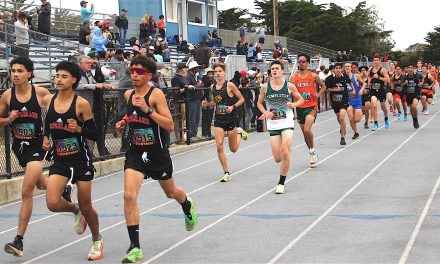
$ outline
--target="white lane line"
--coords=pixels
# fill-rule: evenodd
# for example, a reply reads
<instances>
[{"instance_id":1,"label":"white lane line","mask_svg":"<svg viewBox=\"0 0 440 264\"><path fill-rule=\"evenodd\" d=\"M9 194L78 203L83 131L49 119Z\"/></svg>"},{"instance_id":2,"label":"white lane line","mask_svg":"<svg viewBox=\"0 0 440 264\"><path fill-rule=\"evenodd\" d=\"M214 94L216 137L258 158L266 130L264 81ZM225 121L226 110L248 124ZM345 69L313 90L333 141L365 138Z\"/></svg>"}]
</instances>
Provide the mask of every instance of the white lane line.
<instances>
[{"instance_id":1,"label":"white lane line","mask_svg":"<svg viewBox=\"0 0 440 264\"><path fill-rule=\"evenodd\" d=\"M46 257L63 249L80 242L91 237L91 234L84 237L79 239L78 239L60 247L50 251L37 257L27 261L23 264L31 263ZM257 166L266 162L273 159L272 155L271 157L265 159L250 166L236 172L231 175L232 176L240 173ZM165 206L175 201L171 200L148 210L140 213L141 216L155 210ZM187 195L193 194L220 182L218 180L216 181L201 187L191 192L187 193ZM105 231L113 228L125 223L125 220L124 220L105 228L100 230L101 233ZM339 128L318 137L314 139L322 138L335 132L339 131ZM298 148L306 144L303 143L293 148L294 149ZM317 163L320 164L321 162Z\"/></svg>"},{"instance_id":2,"label":"white lane line","mask_svg":"<svg viewBox=\"0 0 440 264\"><path fill-rule=\"evenodd\" d=\"M413 231L404 251L400 259L399 264L405 264L411 251L417 237L420 231L422 225L426 217L431 205L440 184L440 176L439 176L436 183L433 188L429 198L419 219Z\"/></svg>"},{"instance_id":3,"label":"white lane line","mask_svg":"<svg viewBox=\"0 0 440 264\"><path fill-rule=\"evenodd\" d=\"M156 260L181 245L193 238L197 236L216 225L221 222L225 220L241 210L247 207L268 195L273 193L275 188L271 188L271 189L264 193L242 206L238 208L226 215L193 234L180 241L154 256L143 263L143 264L150 263L155 260ZM371 132L366 135L362 137L351 143L344 148L340 149L329 156L328 156L317 163L317 165L321 164L334 156L347 149L351 146L363 140L375 132ZM285 182L287 183L291 181L304 174L314 168L307 168L291 177ZM394 122L397 119L393 119L390 123ZM339 127L338 129L331 132L339 131ZM272 157L267 159L268 160L272 159Z\"/></svg>"},{"instance_id":4,"label":"white lane line","mask_svg":"<svg viewBox=\"0 0 440 264\"><path fill-rule=\"evenodd\" d=\"M333 210L347 197L354 191L367 179L380 167L389 159L400 149L407 143L427 125L431 121L437 116L440 112L438 112L434 115L417 130L413 133L404 141L389 154L380 162L368 173L349 190L322 214L310 225L294 239L288 244L274 257L267 263L271 264L276 262L289 250L303 238L317 225Z\"/></svg>"}]
</instances>

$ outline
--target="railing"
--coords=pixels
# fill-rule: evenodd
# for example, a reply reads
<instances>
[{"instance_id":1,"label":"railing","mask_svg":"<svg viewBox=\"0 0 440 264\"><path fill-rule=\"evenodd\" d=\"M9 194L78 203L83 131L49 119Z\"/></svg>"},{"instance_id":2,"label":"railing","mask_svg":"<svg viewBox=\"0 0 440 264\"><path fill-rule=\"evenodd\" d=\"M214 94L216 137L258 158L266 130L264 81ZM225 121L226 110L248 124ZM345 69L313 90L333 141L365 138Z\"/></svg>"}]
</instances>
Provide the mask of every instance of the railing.
<instances>
[{"instance_id":1,"label":"railing","mask_svg":"<svg viewBox=\"0 0 440 264\"><path fill-rule=\"evenodd\" d=\"M321 57L331 58L335 58L337 54L337 51L315 45L308 43L303 42L296 40L291 39L287 39L287 47L291 53L292 52L301 53L305 53L311 55L320 54Z\"/></svg>"}]
</instances>

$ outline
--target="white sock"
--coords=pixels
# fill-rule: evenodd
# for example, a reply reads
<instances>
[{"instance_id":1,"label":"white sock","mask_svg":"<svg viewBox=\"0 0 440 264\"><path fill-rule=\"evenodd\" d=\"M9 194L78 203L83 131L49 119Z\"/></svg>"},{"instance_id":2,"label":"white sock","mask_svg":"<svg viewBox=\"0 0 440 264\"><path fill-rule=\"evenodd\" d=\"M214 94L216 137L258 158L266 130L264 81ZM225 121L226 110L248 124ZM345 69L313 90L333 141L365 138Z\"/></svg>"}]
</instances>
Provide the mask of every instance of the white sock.
<instances>
[{"instance_id":1,"label":"white sock","mask_svg":"<svg viewBox=\"0 0 440 264\"><path fill-rule=\"evenodd\" d=\"M316 153L315 152L315 150L316 149L313 148L309 149L309 153L312 154Z\"/></svg>"}]
</instances>

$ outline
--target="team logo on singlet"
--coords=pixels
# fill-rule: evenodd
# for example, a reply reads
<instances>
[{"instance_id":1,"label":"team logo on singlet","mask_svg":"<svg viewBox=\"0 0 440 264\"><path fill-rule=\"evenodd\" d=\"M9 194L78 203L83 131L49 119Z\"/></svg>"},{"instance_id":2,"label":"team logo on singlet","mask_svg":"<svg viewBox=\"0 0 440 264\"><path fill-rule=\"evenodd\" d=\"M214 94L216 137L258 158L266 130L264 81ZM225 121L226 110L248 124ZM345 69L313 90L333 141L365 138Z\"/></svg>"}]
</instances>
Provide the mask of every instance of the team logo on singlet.
<instances>
[{"instance_id":1,"label":"team logo on singlet","mask_svg":"<svg viewBox=\"0 0 440 264\"><path fill-rule=\"evenodd\" d=\"M223 99L221 95L216 95L214 98L217 103L222 101L222 99Z\"/></svg>"}]
</instances>

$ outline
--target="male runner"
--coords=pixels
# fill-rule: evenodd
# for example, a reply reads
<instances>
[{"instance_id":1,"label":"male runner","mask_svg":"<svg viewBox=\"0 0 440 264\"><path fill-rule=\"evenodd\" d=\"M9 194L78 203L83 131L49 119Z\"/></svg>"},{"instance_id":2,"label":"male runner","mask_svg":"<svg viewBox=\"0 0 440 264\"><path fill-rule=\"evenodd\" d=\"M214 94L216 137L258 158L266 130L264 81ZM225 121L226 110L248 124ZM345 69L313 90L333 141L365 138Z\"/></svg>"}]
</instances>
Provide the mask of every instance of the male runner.
<instances>
[{"instance_id":1,"label":"male runner","mask_svg":"<svg viewBox=\"0 0 440 264\"><path fill-rule=\"evenodd\" d=\"M354 133L352 140L359 138L359 132L357 127L357 123L361 121L362 117L362 96L365 92L365 88L366 84L365 82L358 73L358 64L355 62L351 63L353 64L347 63L344 66L345 74L349 77L353 86L354 90L355 91L351 90L351 86L347 86L348 90L349 100L349 106L347 110L348 115L351 127Z\"/></svg>"},{"instance_id":2,"label":"male runner","mask_svg":"<svg viewBox=\"0 0 440 264\"><path fill-rule=\"evenodd\" d=\"M431 74L428 73L427 66L425 65L423 66L422 67L422 71L421 76L422 76L420 85L422 90L421 91L421 99L423 108L422 113L423 111L425 115L429 115L429 110L428 108L429 104L432 104L433 96L436 82L434 78Z\"/></svg>"},{"instance_id":3,"label":"male runner","mask_svg":"<svg viewBox=\"0 0 440 264\"><path fill-rule=\"evenodd\" d=\"M421 78L419 76L414 70L414 66L410 64L408 67L408 73L402 79L406 98L407 104L410 108L410 110L413 120L413 125L415 129L419 128L418 117L418 112L417 105L420 99L420 93L421 87L419 86Z\"/></svg>"},{"instance_id":4,"label":"male runner","mask_svg":"<svg viewBox=\"0 0 440 264\"><path fill-rule=\"evenodd\" d=\"M378 130L378 101L379 101L383 112L385 117L384 120L386 130L389 128L388 114L385 102L386 102L386 93L385 84L390 82L388 71L384 68L381 67L381 63L379 54L375 54L373 58L373 68L370 69L369 76L370 91L371 99L372 113L374 121L374 125L373 130L374 131Z\"/></svg>"},{"instance_id":5,"label":"male runner","mask_svg":"<svg viewBox=\"0 0 440 264\"><path fill-rule=\"evenodd\" d=\"M359 66L360 76L362 79L366 84L364 92L362 95L362 111L365 116L364 128L367 129L369 128L368 122L369 122L371 108L371 104L370 87L368 81L368 67L366 66L361 66L360 68Z\"/></svg>"},{"instance_id":6,"label":"male runner","mask_svg":"<svg viewBox=\"0 0 440 264\"><path fill-rule=\"evenodd\" d=\"M393 93L391 85L391 83L387 83L386 86L387 95L386 95L389 106L390 113L392 113L395 117L397 114L395 107L395 103L393 99ZM392 61L389 63L390 69L388 72L389 77L391 78L391 76L395 74L395 71L396 63Z\"/></svg>"},{"instance_id":7,"label":"male runner","mask_svg":"<svg viewBox=\"0 0 440 264\"><path fill-rule=\"evenodd\" d=\"M401 118L401 104L402 106L404 111L404 115L403 120L407 122L407 111L406 98L403 89L402 80L404 76L402 73L402 69L400 65L395 66L395 74L391 76L391 88L393 92L393 94L395 105L398 111L397 118L399 121Z\"/></svg>"}]
</instances>

